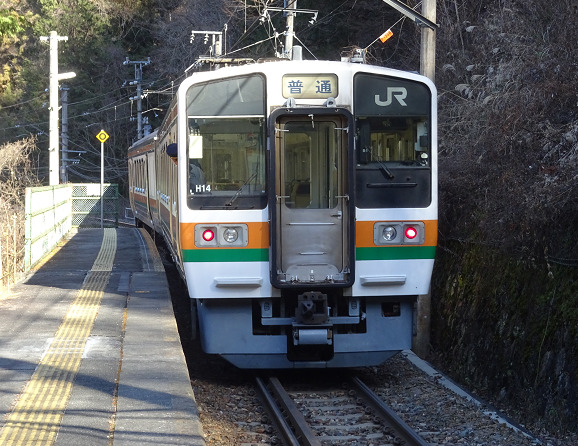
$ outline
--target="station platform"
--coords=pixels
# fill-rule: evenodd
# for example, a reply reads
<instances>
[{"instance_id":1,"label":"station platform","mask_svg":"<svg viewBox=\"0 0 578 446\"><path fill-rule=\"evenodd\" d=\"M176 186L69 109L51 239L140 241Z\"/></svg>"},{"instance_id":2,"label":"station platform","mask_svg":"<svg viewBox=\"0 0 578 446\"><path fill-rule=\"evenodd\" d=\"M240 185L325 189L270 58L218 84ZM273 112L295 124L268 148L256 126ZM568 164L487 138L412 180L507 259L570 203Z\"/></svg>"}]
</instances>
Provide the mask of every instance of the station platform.
<instances>
[{"instance_id":1,"label":"station platform","mask_svg":"<svg viewBox=\"0 0 578 446\"><path fill-rule=\"evenodd\" d=\"M69 234L65 243L23 281L0 297L0 445L92 445L120 446L133 445L204 445L203 433L174 316L165 272L153 242L147 232L134 228L84 229Z\"/></svg>"}]
</instances>

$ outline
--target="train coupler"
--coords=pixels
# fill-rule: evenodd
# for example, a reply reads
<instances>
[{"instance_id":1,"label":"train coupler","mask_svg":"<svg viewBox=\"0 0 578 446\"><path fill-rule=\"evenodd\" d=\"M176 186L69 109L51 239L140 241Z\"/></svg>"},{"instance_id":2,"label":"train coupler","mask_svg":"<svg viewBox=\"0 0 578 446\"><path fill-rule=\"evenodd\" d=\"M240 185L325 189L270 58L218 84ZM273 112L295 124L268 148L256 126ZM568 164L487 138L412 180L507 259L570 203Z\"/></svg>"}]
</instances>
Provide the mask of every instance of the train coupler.
<instances>
[{"instance_id":1,"label":"train coupler","mask_svg":"<svg viewBox=\"0 0 578 446\"><path fill-rule=\"evenodd\" d=\"M297 307L295 311L295 321L297 324L314 325L324 324L328 322L329 316L328 302L327 295L320 292L310 291L312 292L306 292L298 296L298 300Z\"/></svg>"}]
</instances>

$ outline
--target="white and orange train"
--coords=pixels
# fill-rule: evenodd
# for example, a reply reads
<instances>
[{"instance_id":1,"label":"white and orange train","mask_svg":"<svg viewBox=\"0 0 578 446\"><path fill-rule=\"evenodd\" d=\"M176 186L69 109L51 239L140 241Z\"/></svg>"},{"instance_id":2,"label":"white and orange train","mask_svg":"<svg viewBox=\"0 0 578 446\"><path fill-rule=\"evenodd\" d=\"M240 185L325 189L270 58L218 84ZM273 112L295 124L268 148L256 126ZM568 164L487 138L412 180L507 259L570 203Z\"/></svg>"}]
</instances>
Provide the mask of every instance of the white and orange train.
<instances>
[{"instance_id":1,"label":"white and orange train","mask_svg":"<svg viewBox=\"0 0 578 446\"><path fill-rule=\"evenodd\" d=\"M282 60L195 73L182 82L161 127L132 146L128 153L131 206L137 219L163 235L186 282L202 346L207 353L218 354L240 368L347 367L378 364L411 345L416 297L428 293L437 241L437 110L435 86L428 79L417 74L351 62L303 61Z\"/></svg>"}]
</instances>

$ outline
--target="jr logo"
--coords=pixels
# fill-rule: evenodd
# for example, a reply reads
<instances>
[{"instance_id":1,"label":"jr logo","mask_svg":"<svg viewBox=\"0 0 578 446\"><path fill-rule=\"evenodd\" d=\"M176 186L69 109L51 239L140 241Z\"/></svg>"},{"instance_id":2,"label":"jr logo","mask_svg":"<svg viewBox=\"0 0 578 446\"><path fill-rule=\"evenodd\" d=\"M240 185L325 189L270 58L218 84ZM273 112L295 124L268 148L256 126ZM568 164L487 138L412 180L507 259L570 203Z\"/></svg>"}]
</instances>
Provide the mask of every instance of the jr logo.
<instances>
[{"instance_id":1,"label":"jr logo","mask_svg":"<svg viewBox=\"0 0 578 446\"><path fill-rule=\"evenodd\" d=\"M387 96L386 101L382 101L379 95L375 95L375 103L379 106L385 107L391 105L394 97L398 101L401 106L408 106L404 100L407 96L407 92L406 88L402 87L387 87Z\"/></svg>"}]
</instances>

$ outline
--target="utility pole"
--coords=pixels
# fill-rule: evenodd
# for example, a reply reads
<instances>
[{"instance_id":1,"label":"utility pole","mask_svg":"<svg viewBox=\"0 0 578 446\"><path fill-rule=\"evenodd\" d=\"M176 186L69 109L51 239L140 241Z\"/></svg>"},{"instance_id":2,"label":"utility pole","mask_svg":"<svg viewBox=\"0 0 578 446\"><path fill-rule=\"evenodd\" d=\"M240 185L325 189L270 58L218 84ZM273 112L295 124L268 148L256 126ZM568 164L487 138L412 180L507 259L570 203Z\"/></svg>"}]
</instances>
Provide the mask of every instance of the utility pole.
<instances>
[{"instance_id":1,"label":"utility pole","mask_svg":"<svg viewBox=\"0 0 578 446\"><path fill-rule=\"evenodd\" d=\"M267 16L269 11L283 12L286 17L285 46L283 53L277 57L292 59L301 59L301 47L295 46L294 48L293 41L295 36L294 27L294 19L297 13L302 13L311 15L312 17L309 21L310 24L314 24L317 19L318 12L317 10L303 9L297 9L297 0L285 0L285 6L281 8L279 7L266 7L262 17ZM297 52L297 48L299 48L299 52ZM294 50L296 51L294 56Z\"/></svg>"},{"instance_id":2,"label":"utility pole","mask_svg":"<svg viewBox=\"0 0 578 446\"><path fill-rule=\"evenodd\" d=\"M412 348L417 355L423 359L427 358L430 349L431 327L431 291L426 294L418 296L417 303L417 331ZM435 83L435 64L436 48L435 29L427 26L421 26L420 72L420 73ZM422 7L422 15L432 23L436 23L436 0L423 0Z\"/></svg>"},{"instance_id":3,"label":"utility pole","mask_svg":"<svg viewBox=\"0 0 578 446\"><path fill-rule=\"evenodd\" d=\"M143 136L143 128L142 105L142 101L143 97L142 92L142 73L143 67L151 63L150 57L147 58L147 60L139 61L130 61L128 56L125 60L122 65L134 65L135 75L135 80L129 83L132 85L136 85L137 91L135 96L128 99L133 100L137 99L137 139L141 139Z\"/></svg>"},{"instance_id":4,"label":"utility pole","mask_svg":"<svg viewBox=\"0 0 578 446\"><path fill-rule=\"evenodd\" d=\"M435 30L424 26L421 31L421 46L420 69L420 73L435 82L435 61L436 47ZM423 0L422 5L422 15L433 23L436 21L436 0Z\"/></svg>"},{"instance_id":5,"label":"utility pole","mask_svg":"<svg viewBox=\"0 0 578 446\"><path fill-rule=\"evenodd\" d=\"M48 37L44 36L40 37L41 41L48 41L50 46L50 61L49 84L49 110L50 114L49 119L49 185L59 185L59 133L58 128L59 100L58 81L60 80L73 78L77 75L73 72L58 74L58 41L64 40L68 40L68 36L58 36L56 31L51 31Z\"/></svg>"},{"instance_id":6,"label":"utility pole","mask_svg":"<svg viewBox=\"0 0 578 446\"><path fill-rule=\"evenodd\" d=\"M422 9L422 15L415 11L399 0L383 0L383 1L414 21L421 29L420 66L420 73L434 81L435 77L435 31L439 26L435 23L436 17L436 0L423 0Z\"/></svg>"},{"instance_id":7,"label":"utility pole","mask_svg":"<svg viewBox=\"0 0 578 446\"><path fill-rule=\"evenodd\" d=\"M285 41L285 49L284 53L286 58L292 59L293 46L294 34L294 24L295 10L297 10L297 0L289 0L288 11L286 12L287 16L287 27Z\"/></svg>"},{"instance_id":8,"label":"utility pole","mask_svg":"<svg viewBox=\"0 0 578 446\"><path fill-rule=\"evenodd\" d=\"M62 113L61 148L62 152L61 165L61 170L60 175L62 185L63 184L68 182L68 151L69 153L68 144L68 93L69 89L67 85L63 84L61 88L62 93L61 97L62 109Z\"/></svg>"}]
</instances>

